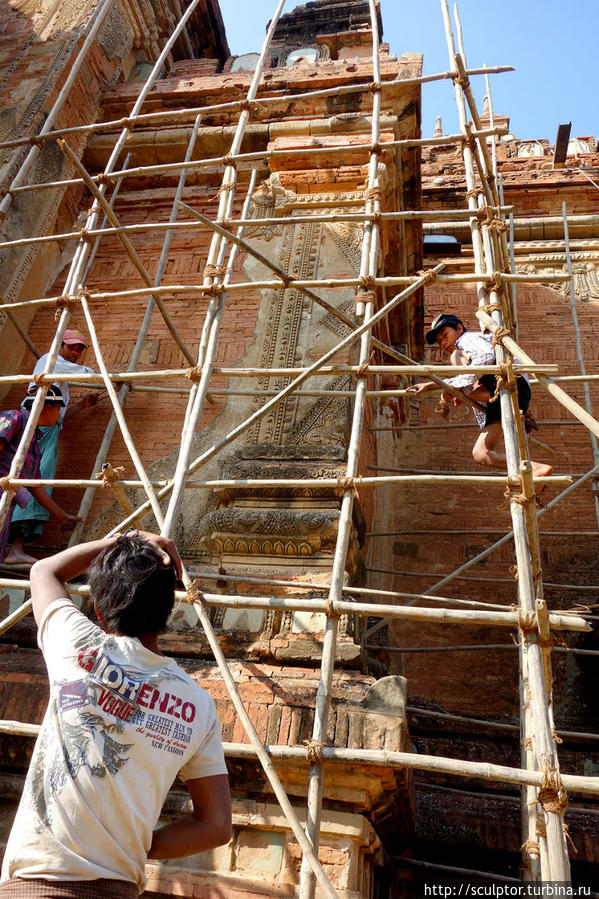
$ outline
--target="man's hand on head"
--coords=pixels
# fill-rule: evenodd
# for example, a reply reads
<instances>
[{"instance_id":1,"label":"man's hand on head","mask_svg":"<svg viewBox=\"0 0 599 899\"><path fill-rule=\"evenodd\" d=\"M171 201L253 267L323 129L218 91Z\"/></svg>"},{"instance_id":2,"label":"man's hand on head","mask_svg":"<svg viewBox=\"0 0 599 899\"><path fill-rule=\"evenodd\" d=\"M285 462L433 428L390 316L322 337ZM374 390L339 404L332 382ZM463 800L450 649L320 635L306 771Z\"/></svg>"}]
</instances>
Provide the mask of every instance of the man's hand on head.
<instances>
[{"instance_id":1,"label":"man's hand on head","mask_svg":"<svg viewBox=\"0 0 599 899\"><path fill-rule=\"evenodd\" d=\"M174 564L177 579L181 579L182 575L182 563L175 543L172 539L156 534L144 531L138 531L139 536L147 542L154 546L161 555L165 565Z\"/></svg>"}]
</instances>

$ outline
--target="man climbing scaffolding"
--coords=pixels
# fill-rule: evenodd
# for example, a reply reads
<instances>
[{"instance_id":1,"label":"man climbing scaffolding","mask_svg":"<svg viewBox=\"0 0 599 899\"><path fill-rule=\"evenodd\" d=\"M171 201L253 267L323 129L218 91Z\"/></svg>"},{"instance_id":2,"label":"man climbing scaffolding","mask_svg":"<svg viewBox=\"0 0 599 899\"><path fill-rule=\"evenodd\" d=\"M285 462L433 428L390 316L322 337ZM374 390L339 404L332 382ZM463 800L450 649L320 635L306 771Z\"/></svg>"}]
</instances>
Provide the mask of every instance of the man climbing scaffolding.
<instances>
[{"instance_id":1,"label":"man climbing scaffolding","mask_svg":"<svg viewBox=\"0 0 599 899\"><path fill-rule=\"evenodd\" d=\"M459 390L464 396L478 404L473 410L481 431L472 449L473 459L480 464L503 470L507 467L505 451L502 446L503 438L500 403L497 393L497 377L491 374L462 373L445 381ZM425 336L426 343L431 346L437 345L450 359L451 366L481 365L495 365L496 359L491 336L467 330L462 321L453 313L442 313L435 318ZM516 386L519 408L524 414L530 405L531 391L526 374L516 378ZM553 466L531 460L534 477L543 477L552 474ZM434 381L428 381L407 388L408 392L419 395L438 387ZM458 405L462 401L452 393L443 391L441 396L444 403Z\"/></svg>"}]
</instances>

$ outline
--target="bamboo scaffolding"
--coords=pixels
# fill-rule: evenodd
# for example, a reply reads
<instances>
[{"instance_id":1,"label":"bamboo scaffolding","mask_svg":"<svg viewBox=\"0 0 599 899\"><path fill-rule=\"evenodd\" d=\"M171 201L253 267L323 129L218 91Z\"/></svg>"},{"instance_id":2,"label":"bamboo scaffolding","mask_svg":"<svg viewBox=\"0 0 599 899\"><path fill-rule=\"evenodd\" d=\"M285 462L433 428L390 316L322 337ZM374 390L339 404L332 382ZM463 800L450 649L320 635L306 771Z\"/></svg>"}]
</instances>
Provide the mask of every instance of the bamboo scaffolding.
<instances>
[{"instance_id":1,"label":"bamboo scaffolding","mask_svg":"<svg viewBox=\"0 0 599 899\"><path fill-rule=\"evenodd\" d=\"M576 303L576 297L573 268L570 249L566 202L564 200L562 207L564 226L564 240L567 265L570 278L570 304L572 320L575 334L575 342L577 359L580 375L585 379L587 374L584 361L581 336ZM591 448L595 467L599 465L599 446L596 435L592 431L590 435ZM588 414L592 415L592 405L588 382L584 380L583 385L584 405ZM593 497L596 519L599 526L599 499L598 482L595 478L593 482Z\"/></svg>"},{"instance_id":2,"label":"bamboo scaffolding","mask_svg":"<svg viewBox=\"0 0 599 899\"><path fill-rule=\"evenodd\" d=\"M527 651L528 684L530 695L536 762L545 773L554 772L556 781L559 785L559 767L552 735L551 713L545 690L542 652L536 638L521 631L521 640ZM535 610L535 589L529 540L532 535L527 529L524 507L512 501L510 505L519 577L518 582L519 604L524 613L532 614ZM545 879L569 881L569 865L567 847L562 825L562 814L546 806L543 811L546 827L546 836L539 836L539 841L547 851L547 857L541 857L541 876ZM501 414L506 452L508 474L524 493L527 484L521 478L530 462L520 462L522 447L522 431L518 432L514 407L510 393L504 389L500 393ZM467 135L466 108L465 97L471 102L468 79L464 75L461 59L455 50L447 0L441 0L450 64L458 76L454 82L461 130ZM489 277L497 266L488 227L479 229L478 219L473 218L470 223L475 264L478 272ZM479 311L489 303L494 308L493 317L486 316L496 330L503 329L505 304L496 286L488 291L482 276L478 288ZM464 144L463 155L470 203L475 204L474 155L469 145ZM498 362L504 362L502 344L497 347ZM486 147L479 144L485 163L488 159ZM481 182L488 185L489 180L481 170ZM473 113L475 124L477 116Z\"/></svg>"},{"instance_id":3,"label":"bamboo scaffolding","mask_svg":"<svg viewBox=\"0 0 599 899\"><path fill-rule=\"evenodd\" d=\"M84 41L72 65L69 69L69 73L65 82L46 117L40 132L32 142L29 138L25 141L33 144L12 180L8 189L0 205L0 222L5 220L13 199L14 193L27 177L41 150L41 143L52 129L57 118L69 96L72 87L86 59L88 53L108 13L112 8L114 0L105 0L95 10L92 22Z\"/></svg>"},{"instance_id":4,"label":"bamboo scaffolding","mask_svg":"<svg viewBox=\"0 0 599 899\"><path fill-rule=\"evenodd\" d=\"M274 217L270 218L253 218L244 216L239 219L226 219L227 226L275 225L280 226L289 224L351 222L361 223L366 220L374 220L376 214L348 213L322 214ZM158 221L108 227L102 227L85 233L88 238L150 233L161 230L182 231L194 231L200 228L200 224L188 221L176 223ZM403 220L409 221L434 220L442 215L454 216L457 221L470 216L468 210L456 209L441 212L436 210L418 210L381 212L376 215L376 220L390 221ZM66 232L0 242L0 249L4 249L55 242L62 242L79 239L81 235L80 229ZM502 207L494 212L508 212L511 207ZM188 166L180 170L188 172ZM185 207L192 212L191 207Z\"/></svg>"},{"instance_id":5,"label":"bamboo scaffolding","mask_svg":"<svg viewBox=\"0 0 599 899\"><path fill-rule=\"evenodd\" d=\"M134 372L138 365L151 323L154 307L154 299L150 296L132 353L127 368L128 373ZM81 500L78 512L79 521L73 530L69 543L69 547L80 542L96 491L88 486ZM112 413L106 428L92 468L92 475L101 470L107 458L118 421L116 415ZM154 279L154 285L159 287L165 270L172 237L172 230L167 230L164 236L163 244ZM181 172L170 214L169 221L174 224L178 213L178 201L182 195L188 171L184 168ZM190 159L193 153L201 119L199 115L194 123L184 159ZM119 388L118 401L122 409L133 384L127 381ZM127 167L129 156L124 166Z\"/></svg>"},{"instance_id":6,"label":"bamboo scaffolding","mask_svg":"<svg viewBox=\"0 0 599 899\"><path fill-rule=\"evenodd\" d=\"M474 762L421 754L377 750L342 748L323 746L321 750L324 760L348 764L356 763L378 767L382 765L398 769L423 770L500 783L529 784L537 787L542 785L542 773L484 762ZM586 795L599 795L599 778L574 775L562 775L564 788ZM306 761L308 748L297 746L266 745L265 750L272 761ZM223 742L224 754L230 758L255 758L256 748L250 744ZM0 725L0 733L20 733L27 736L36 736L40 726L14 721L2 721Z\"/></svg>"},{"instance_id":7,"label":"bamboo scaffolding","mask_svg":"<svg viewBox=\"0 0 599 899\"><path fill-rule=\"evenodd\" d=\"M312 737L312 744L320 746L326 742L338 629L338 618L328 614L323 642L319 685L317 690ZM378 175L379 154L376 150L380 137L381 89L375 85L381 81L377 11L373 0L369 0L370 20L372 32L372 66L373 76L372 143L368 171L367 190L373 194L379 186ZM349 488L344 491L340 512L328 601L331 606L341 598L352 523L354 491ZM306 820L306 834L313 846L318 845L325 769L322 759L314 758L310 763ZM360 378L357 382L347 460L347 479L353 479L357 475L362 432L366 406L366 378ZM356 314L364 319L360 341L359 362L362 366L368 363L370 355L372 328L377 318L372 293L368 300L365 286L356 295ZM363 228L360 271L361 277L376 275L378 261L379 227L376 221L365 221ZM300 871L299 899L314 899L316 885L313 875L303 859ZM380 198L366 198L365 212L380 212Z\"/></svg>"},{"instance_id":8,"label":"bamboo scaffolding","mask_svg":"<svg viewBox=\"0 0 599 899\"><path fill-rule=\"evenodd\" d=\"M211 112L239 111L246 98L235 100L216 104L137 115L134 120L125 118L42 132L37 135L1 142L0 149L22 146L73 134L85 134L116 130L126 124L152 124L162 122L167 125L179 119L194 119L199 113L207 117ZM371 82L356 84L339 85L335 87L255 98L253 102L257 112L263 106L285 103L293 100L315 99L370 90ZM392 79L382 82L382 88L412 86L446 79L452 75L446 72L406 79ZM414 145L441 144L456 142L463 139L461 135L445 135L441 138L413 139ZM515 70L510 66L499 66L488 68L468 69L468 75L499 74ZM500 128L497 133L505 133L505 129ZM484 134L488 133L489 129L485 129Z\"/></svg>"}]
</instances>

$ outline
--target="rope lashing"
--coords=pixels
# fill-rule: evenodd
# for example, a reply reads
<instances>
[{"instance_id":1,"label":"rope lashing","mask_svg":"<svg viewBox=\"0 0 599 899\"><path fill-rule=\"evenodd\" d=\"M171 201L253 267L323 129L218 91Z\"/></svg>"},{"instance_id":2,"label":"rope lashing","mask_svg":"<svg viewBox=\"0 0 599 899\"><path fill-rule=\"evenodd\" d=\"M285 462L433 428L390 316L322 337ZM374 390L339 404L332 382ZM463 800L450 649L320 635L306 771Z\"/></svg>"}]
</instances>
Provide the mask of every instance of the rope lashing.
<instances>
[{"instance_id":1,"label":"rope lashing","mask_svg":"<svg viewBox=\"0 0 599 899\"><path fill-rule=\"evenodd\" d=\"M462 75L458 72L452 75L453 83L458 85L464 89L468 88L470 85L469 77L466 75Z\"/></svg>"},{"instance_id":2,"label":"rope lashing","mask_svg":"<svg viewBox=\"0 0 599 899\"><path fill-rule=\"evenodd\" d=\"M368 291L372 290L376 288L376 280L375 276L371 275L367 275L365 276L361 276L359 280L359 286L363 288Z\"/></svg>"},{"instance_id":3,"label":"rope lashing","mask_svg":"<svg viewBox=\"0 0 599 899\"><path fill-rule=\"evenodd\" d=\"M566 791L563 788L559 773L556 768L549 763L543 773L542 783L538 793L537 800L545 812L563 815L568 805L568 799Z\"/></svg>"},{"instance_id":4,"label":"rope lashing","mask_svg":"<svg viewBox=\"0 0 599 899\"><path fill-rule=\"evenodd\" d=\"M337 479L337 488L345 490L352 489L356 489L355 480L353 477L341 477Z\"/></svg>"},{"instance_id":5,"label":"rope lashing","mask_svg":"<svg viewBox=\"0 0 599 899\"><path fill-rule=\"evenodd\" d=\"M226 272L226 268L224 265L220 265L211 263L207 263L204 268L203 275L204 278L209 277L223 277Z\"/></svg>"},{"instance_id":6,"label":"rope lashing","mask_svg":"<svg viewBox=\"0 0 599 899\"><path fill-rule=\"evenodd\" d=\"M342 617L342 613L336 610L334 603L335 601L328 597L326 603L326 612L327 618L332 619L339 619Z\"/></svg>"},{"instance_id":7,"label":"rope lashing","mask_svg":"<svg viewBox=\"0 0 599 899\"><path fill-rule=\"evenodd\" d=\"M121 475L125 470L124 466L111 467L108 463L104 463L101 471L95 473L95 479L102 479L102 488L104 489L110 487L113 482L119 480Z\"/></svg>"},{"instance_id":8,"label":"rope lashing","mask_svg":"<svg viewBox=\"0 0 599 899\"><path fill-rule=\"evenodd\" d=\"M539 838L546 838L547 834L545 821L543 817L537 814L536 827L536 833Z\"/></svg>"},{"instance_id":9,"label":"rope lashing","mask_svg":"<svg viewBox=\"0 0 599 899\"><path fill-rule=\"evenodd\" d=\"M355 373L355 378L364 378L368 376L369 372L369 363L365 363L358 366Z\"/></svg>"},{"instance_id":10,"label":"rope lashing","mask_svg":"<svg viewBox=\"0 0 599 899\"><path fill-rule=\"evenodd\" d=\"M370 92L374 93L382 90L382 83L380 82L373 82L369 84L369 88Z\"/></svg>"},{"instance_id":11,"label":"rope lashing","mask_svg":"<svg viewBox=\"0 0 599 899\"><path fill-rule=\"evenodd\" d=\"M42 147L44 142L43 138L38 135L33 135L29 137L29 139L30 143L38 147Z\"/></svg>"},{"instance_id":12,"label":"rope lashing","mask_svg":"<svg viewBox=\"0 0 599 899\"><path fill-rule=\"evenodd\" d=\"M382 193L380 187L374 187L365 189L363 196L365 200L374 200L380 202L382 197Z\"/></svg>"},{"instance_id":13,"label":"rope lashing","mask_svg":"<svg viewBox=\"0 0 599 899\"><path fill-rule=\"evenodd\" d=\"M236 188L236 183L237 182L233 181L222 185L218 190L218 196L222 193L227 192Z\"/></svg>"},{"instance_id":14,"label":"rope lashing","mask_svg":"<svg viewBox=\"0 0 599 899\"><path fill-rule=\"evenodd\" d=\"M9 476L0 477L0 489L7 493L16 493L17 488L11 484L11 479Z\"/></svg>"},{"instance_id":15,"label":"rope lashing","mask_svg":"<svg viewBox=\"0 0 599 899\"><path fill-rule=\"evenodd\" d=\"M122 117L119 123L120 127L126 128L131 131L134 129L135 124L134 120L128 117Z\"/></svg>"},{"instance_id":16,"label":"rope lashing","mask_svg":"<svg viewBox=\"0 0 599 899\"><path fill-rule=\"evenodd\" d=\"M426 270L422 269L417 271L417 275L423 282L423 286L429 285L435 281L437 276L435 270Z\"/></svg>"},{"instance_id":17,"label":"rope lashing","mask_svg":"<svg viewBox=\"0 0 599 899\"><path fill-rule=\"evenodd\" d=\"M553 730L551 735L554 742L559 745L563 743L563 739L554 731Z\"/></svg>"},{"instance_id":18,"label":"rope lashing","mask_svg":"<svg viewBox=\"0 0 599 899\"><path fill-rule=\"evenodd\" d=\"M191 367L185 370L184 377L192 381L199 381L201 377L202 373L202 366L198 365L198 366Z\"/></svg>"},{"instance_id":19,"label":"rope lashing","mask_svg":"<svg viewBox=\"0 0 599 899\"><path fill-rule=\"evenodd\" d=\"M201 602L203 598L203 594L198 587L195 581L192 581L190 585L187 589L184 601L189 604L193 604L197 602Z\"/></svg>"},{"instance_id":20,"label":"rope lashing","mask_svg":"<svg viewBox=\"0 0 599 899\"><path fill-rule=\"evenodd\" d=\"M225 288L223 284L215 282L209 285L202 285L202 293L212 296L218 296L225 292Z\"/></svg>"},{"instance_id":21,"label":"rope lashing","mask_svg":"<svg viewBox=\"0 0 599 899\"><path fill-rule=\"evenodd\" d=\"M38 387L45 383L46 379L46 375L42 372L43 373L39 373L32 375L32 379L33 381Z\"/></svg>"},{"instance_id":22,"label":"rope lashing","mask_svg":"<svg viewBox=\"0 0 599 899\"><path fill-rule=\"evenodd\" d=\"M328 745L324 742L313 739L303 741L306 747L306 753L307 759L311 764L322 763L323 757L322 749Z\"/></svg>"},{"instance_id":23,"label":"rope lashing","mask_svg":"<svg viewBox=\"0 0 599 899\"><path fill-rule=\"evenodd\" d=\"M282 273L279 276L281 280L282 284L282 289L288 289L293 282L294 281L294 277L288 274Z\"/></svg>"},{"instance_id":24,"label":"rope lashing","mask_svg":"<svg viewBox=\"0 0 599 899\"><path fill-rule=\"evenodd\" d=\"M357 312L358 304L376 303L376 295L375 291L369 290L364 290L360 289L356 291L355 301L352 311L354 315Z\"/></svg>"},{"instance_id":25,"label":"rope lashing","mask_svg":"<svg viewBox=\"0 0 599 899\"><path fill-rule=\"evenodd\" d=\"M569 842L575 854L578 854L578 851L569 832L569 827L564 821L562 824L562 829L567 841Z\"/></svg>"},{"instance_id":26,"label":"rope lashing","mask_svg":"<svg viewBox=\"0 0 599 899\"><path fill-rule=\"evenodd\" d=\"M491 302L493 303L483 304L479 306L480 309L489 315L491 315L493 311L502 311L501 303Z\"/></svg>"},{"instance_id":27,"label":"rope lashing","mask_svg":"<svg viewBox=\"0 0 599 899\"><path fill-rule=\"evenodd\" d=\"M71 312L76 308L78 301L77 297L74 295L61 295L55 299L54 304L55 312L54 317L56 321L64 310Z\"/></svg>"},{"instance_id":28,"label":"rope lashing","mask_svg":"<svg viewBox=\"0 0 599 899\"><path fill-rule=\"evenodd\" d=\"M532 738L528 737L526 737L524 741L524 746L525 750L530 751L534 750L533 749L533 745Z\"/></svg>"},{"instance_id":29,"label":"rope lashing","mask_svg":"<svg viewBox=\"0 0 599 899\"><path fill-rule=\"evenodd\" d=\"M496 272L485 282L485 289L490 292L494 291L496 292L500 291L503 281L501 272Z\"/></svg>"},{"instance_id":30,"label":"rope lashing","mask_svg":"<svg viewBox=\"0 0 599 899\"><path fill-rule=\"evenodd\" d=\"M482 191L482 187L476 187L466 192L466 199L469 200L467 199L477 198Z\"/></svg>"},{"instance_id":31,"label":"rope lashing","mask_svg":"<svg viewBox=\"0 0 599 899\"><path fill-rule=\"evenodd\" d=\"M492 345L495 346L502 343L503 339L507 337L511 336L509 330L505 329L506 328L500 326L493 331Z\"/></svg>"},{"instance_id":32,"label":"rope lashing","mask_svg":"<svg viewBox=\"0 0 599 899\"><path fill-rule=\"evenodd\" d=\"M240 111L242 110L246 110L250 112L258 112L260 108L260 104L251 101L246 98L240 101L239 102L239 107Z\"/></svg>"},{"instance_id":33,"label":"rope lashing","mask_svg":"<svg viewBox=\"0 0 599 899\"><path fill-rule=\"evenodd\" d=\"M378 141L374 141L371 145L370 150L371 153L380 153L382 148L382 144Z\"/></svg>"},{"instance_id":34,"label":"rope lashing","mask_svg":"<svg viewBox=\"0 0 599 899\"><path fill-rule=\"evenodd\" d=\"M511 390L515 390L515 383L513 375L513 368L505 363L501 363L499 366L499 372L496 378L496 388L494 393L488 402L492 402L499 398L501 390L508 386Z\"/></svg>"},{"instance_id":35,"label":"rope lashing","mask_svg":"<svg viewBox=\"0 0 599 899\"><path fill-rule=\"evenodd\" d=\"M108 184L111 180L106 173L99 173L94 179L97 185L100 186L106 184Z\"/></svg>"},{"instance_id":36,"label":"rope lashing","mask_svg":"<svg viewBox=\"0 0 599 899\"><path fill-rule=\"evenodd\" d=\"M494 216L491 220L486 223L490 231L492 231L498 234L506 232L507 228L507 223L502 218Z\"/></svg>"},{"instance_id":37,"label":"rope lashing","mask_svg":"<svg viewBox=\"0 0 599 899\"><path fill-rule=\"evenodd\" d=\"M536 840L529 839L524 842L521 847L521 851L532 857L540 857L540 849L539 844Z\"/></svg>"},{"instance_id":38,"label":"rope lashing","mask_svg":"<svg viewBox=\"0 0 599 899\"><path fill-rule=\"evenodd\" d=\"M518 566L519 565L515 564L509 567L509 573L513 575L514 580L518 581L519 577L519 571Z\"/></svg>"},{"instance_id":39,"label":"rope lashing","mask_svg":"<svg viewBox=\"0 0 599 899\"><path fill-rule=\"evenodd\" d=\"M93 243L95 238L89 234L89 232L86 228L82 227L80 228L76 228L80 239L89 244Z\"/></svg>"},{"instance_id":40,"label":"rope lashing","mask_svg":"<svg viewBox=\"0 0 599 899\"><path fill-rule=\"evenodd\" d=\"M518 612L518 628L524 635L538 631L537 630L537 619L534 612L526 611L519 609Z\"/></svg>"},{"instance_id":41,"label":"rope lashing","mask_svg":"<svg viewBox=\"0 0 599 899\"><path fill-rule=\"evenodd\" d=\"M237 171L237 162L233 155L227 153L222 159L222 166L230 166Z\"/></svg>"}]
</instances>

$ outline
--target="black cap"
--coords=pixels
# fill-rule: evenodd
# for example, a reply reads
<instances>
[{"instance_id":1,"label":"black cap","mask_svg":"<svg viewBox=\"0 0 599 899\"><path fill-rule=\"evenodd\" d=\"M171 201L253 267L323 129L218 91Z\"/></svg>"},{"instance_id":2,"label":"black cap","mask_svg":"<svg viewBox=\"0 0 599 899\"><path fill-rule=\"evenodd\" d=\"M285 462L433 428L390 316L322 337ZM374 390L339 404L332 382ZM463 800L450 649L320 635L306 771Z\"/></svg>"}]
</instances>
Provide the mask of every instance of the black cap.
<instances>
[{"instance_id":1,"label":"black cap","mask_svg":"<svg viewBox=\"0 0 599 899\"><path fill-rule=\"evenodd\" d=\"M65 407L66 405L61 388L56 384L54 383L49 386L44 401L44 405ZM28 388L27 394L22 404L26 409L30 409L38 390L38 386L34 384Z\"/></svg>"},{"instance_id":2,"label":"black cap","mask_svg":"<svg viewBox=\"0 0 599 899\"><path fill-rule=\"evenodd\" d=\"M463 322L456 316L453 314L442 313L436 317L431 324L431 328L425 335L425 340L427 344L431 345L435 344L438 334L443 328L447 326L455 328L460 323L463 327Z\"/></svg>"}]
</instances>

